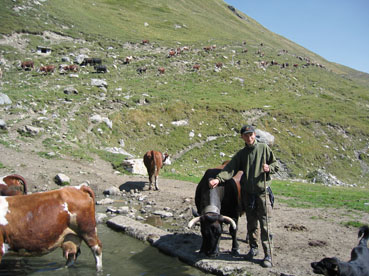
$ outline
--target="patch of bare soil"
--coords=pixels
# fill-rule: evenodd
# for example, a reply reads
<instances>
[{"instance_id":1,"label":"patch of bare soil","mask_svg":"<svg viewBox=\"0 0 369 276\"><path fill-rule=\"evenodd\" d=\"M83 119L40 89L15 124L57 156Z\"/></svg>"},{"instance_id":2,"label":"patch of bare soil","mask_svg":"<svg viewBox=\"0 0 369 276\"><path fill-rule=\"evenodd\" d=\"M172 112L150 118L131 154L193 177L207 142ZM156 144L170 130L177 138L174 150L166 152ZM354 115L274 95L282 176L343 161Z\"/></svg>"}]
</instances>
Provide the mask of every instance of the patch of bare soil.
<instances>
[{"instance_id":1,"label":"patch of bare soil","mask_svg":"<svg viewBox=\"0 0 369 276\"><path fill-rule=\"evenodd\" d=\"M240 257L222 258L231 248L231 240L229 235L225 233L220 243L221 257L214 259L221 266L242 268L243 272L247 271L252 275L313 275L310 263L328 256L335 256L343 260L349 260L351 249L358 244L357 234L358 229L345 227L340 223L344 221L357 220L364 222L369 221L369 215L361 212L348 212L344 210L324 209L312 209L292 208L278 202L278 195L276 195L276 203L271 217L274 249L273 254L273 268L262 268L259 262L264 257L261 251L253 262L243 260L243 256L248 252L249 248L245 242L246 230L245 216L240 218L238 236L240 243ZM117 174L109 164L97 158L94 162L87 162L69 159L57 160L47 160L36 155L29 144L21 144L17 150L0 145L1 163L6 167L0 169L0 175L15 173L22 175L28 181L29 191L33 192L58 188L53 179L57 173L64 173L70 177L73 185L79 185L87 180L95 191L98 200L104 197L102 192L107 188L112 186L121 187L129 187L136 189L150 201L154 201L156 209L184 210L186 217L172 219L176 226L169 231L174 232L183 232L200 234L198 225L191 230L186 229L186 225L191 216L191 211L190 207L194 206L194 195L197 184L160 178L160 191L149 191L147 178L143 176L130 176ZM159 226L168 231L166 226Z\"/></svg>"}]
</instances>

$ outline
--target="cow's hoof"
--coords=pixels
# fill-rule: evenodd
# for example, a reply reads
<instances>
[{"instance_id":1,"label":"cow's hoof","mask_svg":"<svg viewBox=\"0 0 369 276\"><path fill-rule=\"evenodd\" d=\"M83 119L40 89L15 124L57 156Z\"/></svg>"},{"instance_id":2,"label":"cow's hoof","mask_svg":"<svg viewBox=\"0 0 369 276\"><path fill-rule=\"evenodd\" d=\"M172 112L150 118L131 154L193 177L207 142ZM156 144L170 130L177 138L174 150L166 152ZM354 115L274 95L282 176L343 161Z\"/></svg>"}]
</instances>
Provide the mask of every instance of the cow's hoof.
<instances>
[{"instance_id":1,"label":"cow's hoof","mask_svg":"<svg viewBox=\"0 0 369 276\"><path fill-rule=\"evenodd\" d=\"M231 255L235 256L239 256L240 254L240 253L239 249L232 249L231 251Z\"/></svg>"}]
</instances>

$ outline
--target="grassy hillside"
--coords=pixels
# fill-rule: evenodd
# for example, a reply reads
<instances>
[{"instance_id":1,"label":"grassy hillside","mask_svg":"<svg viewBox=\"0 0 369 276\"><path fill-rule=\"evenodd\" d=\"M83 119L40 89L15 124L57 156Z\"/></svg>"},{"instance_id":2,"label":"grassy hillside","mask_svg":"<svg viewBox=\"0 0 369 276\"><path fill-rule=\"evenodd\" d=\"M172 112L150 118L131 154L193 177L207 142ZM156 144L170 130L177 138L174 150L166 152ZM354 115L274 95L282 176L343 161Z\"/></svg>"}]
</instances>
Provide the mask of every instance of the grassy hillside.
<instances>
[{"instance_id":1,"label":"grassy hillside","mask_svg":"<svg viewBox=\"0 0 369 276\"><path fill-rule=\"evenodd\" d=\"M322 170L349 184L367 184L369 176L368 136L369 132L369 75L332 63L282 37L270 32L252 19L237 11L239 17L221 0L153 1L53 0L36 4L32 1L3 1L0 46L3 59L1 66L4 73L1 92L7 94L13 102L13 106L1 110L1 117L11 125L31 123L47 130L35 137L20 136L16 138L39 145L34 150L46 158L63 158L66 154L77 158L92 159L96 153L117 165L124 157L106 153L105 147L122 147L137 158L141 158L146 151L152 149L167 151L177 158L172 166L166 168L167 175L198 176L207 168L226 160L243 145L237 133L244 123L253 123L260 129L275 135L273 149L291 177L305 178L314 176L317 170ZM33 59L36 67L47 64L61 65L63 57L69 57L72 61L80 54L101 58L110 72L98 75L91 66L81 67L77 77L57 72L50 75L43 75L35 71L24 71L19 68L20 60ZM0 142L9 146L17 147L17 141L10 132L2 132ZM109 118L113 126L111 130L104 122L94 123L90 118L96 114ZM39 55L34 51L39 44L53 49L51 55ZM103 79L109 84L106 89L91 86L92 78ZM171 58L167 57L170 50L185 47L190 48ZM79 94L65 94L64 89L73 86ZM172 122L185 120L187 125L177 127ZM123 64L126 56L134 56L131 64ZM136 70L145 65L147 72L139 75ZM203 47L217 45L212 51L204 51ZM157 67L165 67L165 74L158 74ZM200 64L200 71L193 70L193 64ZM143 39L150 40L149 44L141 45ZM11 120L16 115L21 115L21 120ZM215 66L219 61L224 65L219 69ZM283 63L289 66L282 68Z\"/></svg>"}]
</instances>

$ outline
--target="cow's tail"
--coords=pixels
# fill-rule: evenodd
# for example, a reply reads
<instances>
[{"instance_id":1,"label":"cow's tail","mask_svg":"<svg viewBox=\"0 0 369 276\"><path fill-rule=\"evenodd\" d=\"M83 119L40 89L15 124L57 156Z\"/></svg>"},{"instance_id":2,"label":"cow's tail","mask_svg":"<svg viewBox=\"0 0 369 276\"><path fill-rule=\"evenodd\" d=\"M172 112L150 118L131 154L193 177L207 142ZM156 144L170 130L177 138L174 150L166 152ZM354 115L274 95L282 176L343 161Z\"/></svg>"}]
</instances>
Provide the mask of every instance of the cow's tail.
<instances>
[{"instance_id":1,"label":"cow's tail","mask_svg":"<svg viewBox=\"0 0 369 276\"><path fill-rule=\"evenodd\" d=\"M25 179L20 175L16 174L11 174L13 175L9 175L8 177L17 179L18 180L21 182L22 182L23 190L23 194L27 194L27 183Z\"/></svg>"},{"instance_id":2,"label":"cow's tail","mask_svg":"<svg viewBox=\"0 0 369 276\"><path fill-rule=\"evenodd\" d=\"M94 192L90 186L85 185L81 185L81 188L80 186L81 191L85 192L85 193L89 194L89 195L93 200L95 203L95 196Z\"/></svg>"},{"instance_id":3,"label":"cow's tail","mask_svg":"<svg viewBox=\"0 0 369 276\"><path fill-rule=\"evenodd\" d=\"M359 245L366 246L367 246L367 244L369 237L369 227L365 225L366 226L362 226L359 230L358 235L359 239L361 236L360 242L359 240Z\"/></svg>"}]
</instances>

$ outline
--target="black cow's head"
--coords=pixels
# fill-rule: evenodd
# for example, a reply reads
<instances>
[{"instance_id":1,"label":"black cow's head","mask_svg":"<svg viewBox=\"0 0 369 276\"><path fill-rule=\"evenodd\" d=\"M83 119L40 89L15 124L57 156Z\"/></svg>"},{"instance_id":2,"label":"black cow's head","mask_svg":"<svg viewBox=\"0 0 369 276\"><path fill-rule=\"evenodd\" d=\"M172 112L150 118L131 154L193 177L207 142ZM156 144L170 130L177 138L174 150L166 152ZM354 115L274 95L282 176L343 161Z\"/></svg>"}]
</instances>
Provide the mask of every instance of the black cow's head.
<instances>
[{"instance_id":1,"label":"black cow's head","mask_svg":"<svg viewBox=\"0 0 369 276\"><path fill-rule=\"evenodd\" d=\"M236 229L236 224L230 217L224 216L219 214L219 211L213 210L216 212L207 212L201 216L196 216L187 224L190 229L195 223L200 222L202 241L200 252L212 257L219 255L219 247L218 247L220 239L222 232L222 226L223 222L231 223L233 228Z\"/></svg>"}]
</instances>

